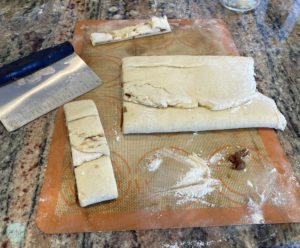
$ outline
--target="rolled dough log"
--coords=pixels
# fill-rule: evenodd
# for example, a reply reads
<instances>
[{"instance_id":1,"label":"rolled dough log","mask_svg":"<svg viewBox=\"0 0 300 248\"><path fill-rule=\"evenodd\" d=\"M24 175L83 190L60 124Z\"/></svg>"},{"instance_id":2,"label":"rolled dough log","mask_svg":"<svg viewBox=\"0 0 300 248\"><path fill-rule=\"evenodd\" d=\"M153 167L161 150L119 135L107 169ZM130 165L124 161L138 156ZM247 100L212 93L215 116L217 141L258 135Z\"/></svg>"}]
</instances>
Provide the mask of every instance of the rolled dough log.
<instances>
[{"instance_id":1,"label":"rolled dough log","mask_svg":"<svg viewBox=\"0 0 300 248\"><path fill-rule=\"evenodd\" d=\"M274 101L260 93L256 93L252 101L241 106L220 111L213 111L203 107L199 107L191 109L187 109L170 107L163 109L155 108L130 102L123 102L123 131L125 134L134 133L150 133L167 132L190 131L220 130L225 129L247 128L256 127L263 127L274 128L283 130L286 125L286 121L284 117L279 111Z\"/></svg>"},{"instance_id":2,"label":"rolled dough log","mask_svg":"<svg viewBox=\"0 0 300 248\"><path fill-rule=\"evenodd\" d=\"M254 63L253 59L249 57L229 56L136 56L123 58L122 63L123 89L123 100L137 103L152 107L165 108L169 106L180 108L196 108L200 106L206 107L213 110L221 110L240 105L252 99L255 95L256 83L254 77Z\"/></svg>"}]
</instances>

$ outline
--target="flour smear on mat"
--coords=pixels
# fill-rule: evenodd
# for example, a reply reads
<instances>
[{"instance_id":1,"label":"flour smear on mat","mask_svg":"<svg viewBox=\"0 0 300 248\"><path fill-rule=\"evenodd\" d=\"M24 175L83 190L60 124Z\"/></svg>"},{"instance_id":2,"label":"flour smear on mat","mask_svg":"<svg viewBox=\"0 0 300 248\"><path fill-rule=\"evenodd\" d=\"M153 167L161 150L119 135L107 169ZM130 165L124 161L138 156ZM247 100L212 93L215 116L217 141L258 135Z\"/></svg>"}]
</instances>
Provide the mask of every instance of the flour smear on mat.
<instances>
[{"instance_id":1,"label":"flour smear on mat","mask_svg":"<svg viewBox=\"0 0 300 248\"><path fill-rule=\"evenodd\" d=\"M176 151L172 149L165 149L167 148L158 151L150 157L148 159L148 163L147 168L148 172L152 173L158 171L163 164L164 159L171 159L175 161L180 164L183 168L182 174L181 172L176 179L176 182L166 188L160 189L159 192L163 195L176 197L176 204L179 205L184 204L188 202L195 202L197 201L205 205L214 206L214 204L203 200L206 196L210 194L219 187L220 183L218 179L211 178L211 173L206 161L204 160L198 155L194 153L187 155L181 155Z\"/></svg>"},{"instance_id":2,"label":"flour smear on mat","mask_svg":"<svg viewBox=\"0 0 300 248\"><path fill-rule=\"evenodd\" d=\"M216 206L214 202L210 202L206 197L215 191L222 191L222 183L211 175L211 165L225 166L229 170L233 170L227 164L227 157L228 149L217 153L207 161L195 153L187 154L175 149L164 148L157 151L146 158L146 170L149 176L155 177L156 172L161 181L154 181L152 185L156 192L163 196L174 197L177 205L182 205L191 202L197 202L212 207ZM249 175L245 182L248 188L248 191L245 198L245 206L247 213L244 217L246 223L265 223L265 218L263 208L266 205L276 205L278 206L287 204L287 194L294 194L291 192L283 192L278 183L280 175L274 167L267 162L264 166L264 171L254 177ZM251 154L244 160L251 167L252 155ZM248 173L246 169L239 173ZM157 184L162 181L166 183ZM269 182L266 187L265 182ZM240 149L239 146L234 149Z\"/></svg>"}]
</instances>

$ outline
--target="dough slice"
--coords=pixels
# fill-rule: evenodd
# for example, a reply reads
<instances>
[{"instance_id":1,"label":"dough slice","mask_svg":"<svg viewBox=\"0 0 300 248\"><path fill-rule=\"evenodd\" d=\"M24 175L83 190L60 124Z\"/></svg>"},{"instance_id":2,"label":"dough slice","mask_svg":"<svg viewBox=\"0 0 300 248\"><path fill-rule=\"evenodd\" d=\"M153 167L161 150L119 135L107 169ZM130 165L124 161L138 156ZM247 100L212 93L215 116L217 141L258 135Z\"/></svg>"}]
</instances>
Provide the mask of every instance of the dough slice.
<instances>
[{"instance_id":1,"label":"dough slice","mask_svg":"<svg viewBox=\"0 0 300 248\"><path fill-rule=\"evenodd\" d=\"M240 105L252 99L255 95L256 83L254 77L254 63L253 59L249 57L229 56L135 56L122 59L123 94L123 100L154 107L165 108L170 106L180 108L196 108L200 106L213 110L222 110Z\"/></svg>"},{"instance_id":2,"label":"dough slice","mask_svg":"<svg viewBox=\"0 0 300 248\"><path fill-rule=\"evenodd\" d=\"M68 127L69 135L71 136L76 135L80 137L86 138L88 137L100 135L100 136L104 136L104 131L99 117L98 114L93 116L88 116L68 122Z\"/></svg>"},{"instance_id":3,"label":"dough slice","mask_svg":"<svg viewBox=\"0 0 300 248\"><path fill-rule=\"evenodd\" d=\"M103 156L98 159L88 162L82 164L82 165L75 168L75 175L79 202L82 207L88 206L88 205L108 200L116 199L118 196L118 192L113 170L110 158L107 156Z\"/></svg>"},{"instance_id":4,"label":"dough slice","mask_svg":"<svg viewBox=\"0 0 300 248\"><path fill-rule=\"evenodd\" d=\"M67 122L71 121L84 117L95 115L97 116L98 114L97 108L95 104L92 100L82 100L80 101L76 101L68 103L64 105L64 109L66 120Z\"/></svg>"},{"instance_id":5,"label":"dough slice","mask_svg":"<svg viewBox=\"0 0 300 248\"><path fill-rule=\"evenodd\" d=\"M66 120L71 119L71 121L67 121L67 125L69 134L69 138L71 146L72 154L73 165L78 166L84 162L99 158L103 155L109 156L110 152L101 122L96 106L92 100L83 100L65 104L64 108Z\"/></svg>"},{"instance_id":6,"label":"dough slice","mask_svg":"<svg viewBox=\"0 0 300 248\"><path fill-rule=\"evenodd\" d=\"M104 132L99 116L90 116L82 118L72 121L68 122L68 126L70 141L71 145L78 150L84 152L99 152L103 154L109 155L109 150L107 144L106 138L104 136Z\"/></svg>"},{"instance_id":7,"label":"dough slice","mask_svg":"<svg viewBox=\"0 0 300 248\"><path fill-rule=\"evenodd\" d=\"M84 152L80 151L73 147L71 148L72 156L73 166L78 166L85 162L91 161L96 159L104 155L103 153L99 152ZM106 155L109 155L109 149L108 152Z\"/></svg>"},{"instance_id":8,"label":"dough slice","mask_svg":"<svg viewBox=\"0 0 300 248\"><path fill-rule=\"evenodd\" d=\"M84 138L75 135L71 135L73 136L70 136L70 142L72 146L73 147L82 152L91 153L100 152L98 153L109 155L109 151L107 142L105 137L98 136L100 135Z\"/></svg>"},{"instance_id":9,"label":"dough slice","mask_svg":"<svg viewBox=\"0 0 300 248\"><path fill-rule=\"evenodd\" d=\"M168 132L191 131L217 130L243 128L261 127L274 128L284 130L286 123L284 116L280 113L274 101L260 93L256 93L252 101L241 106L220 111L213 111L203 107L200 107L191 109L175 108L170 107L163 109L155 108L129 102L123 102L123 131L125 134L134 133L147 133Z\"/></svg>"}]
</instances>

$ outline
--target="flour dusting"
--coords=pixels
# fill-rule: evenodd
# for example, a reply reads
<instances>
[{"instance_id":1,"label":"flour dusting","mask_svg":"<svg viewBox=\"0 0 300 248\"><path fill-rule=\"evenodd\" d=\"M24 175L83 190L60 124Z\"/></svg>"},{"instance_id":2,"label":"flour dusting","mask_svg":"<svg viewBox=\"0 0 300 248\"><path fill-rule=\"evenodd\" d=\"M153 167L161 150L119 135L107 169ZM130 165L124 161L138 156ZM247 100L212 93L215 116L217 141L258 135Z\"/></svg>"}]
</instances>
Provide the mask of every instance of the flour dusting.
<instances>
[{"instance_id":1,"label":"flour dusting","mask_svg":"<svg viewBox=\"0 0 300 248\"><path fill-rule=\"evenodd\" d=\"M225 161L225 159L226 159L224 154L223 153L225 152L219 152L215 154L213 154L215 155L211 157L209 161L210 164L216 164L220 165L221 163ZM227 149L226 150L227 152Z\"/></svg>"},{"instance_id":2,"label":"flour dusting","mask_svg":"<svg viewBox=\"0 0 300 248\"><path fill-rule=\"evenodd\" d=\"M254 188L253 185L248 179L247 183L250 187L251 184L254 191L255 192L250 193L249 195L247 207L249 215L250 216L246 216L246 218L250 218L252 222L253 223L260 224L264 223L264 214L262 209L263 207L272 196L273 191L275 187L277 176L277 172L275 168L271 169L273 170L267 170L264 174L257 178L258 181L259 181L263 178L260 177L263 177L265 182L268 182L268 187L265 187L262 191L261 187L256 186L258 185L262 185L258 182L255 182L254 183Z\"/></svg>"},{"instance_id":3,"label":"flour dusting","mask_svg":"<svg viewBox=\"0 0 300 248\"><path fill-rule=\"evenodd\" d=\"M116 130L114 130L114 134L117 142L121 141L120 140L120 136L118 135L118 131Z\"/></svg>"},{"instance_id":4,"label":"flour dusting","mask_svg":"<svg viewBox=\"0 0 300 248\"><path fill-rule=\"evenodd\" d=\"M231 108L231 113L235 113L235 112L239 111L240 107L241 106L239 106Z\"/></svg>"},{"instance_id":5,"label":"flour dusting","mask_svg":"<svg viewBox=\"0 0 300 248\"><path fill-rule=\"evenodd\" d=\"M43 78L41 77L46 76L54 73L55 71L55 69L51 66L47 66L49 67L46 67L37 71L36 72L29 75L24 78L19 79L16 81L19 86L22 86L26 84L27 83L36 83L38 82Z\"/></svg>"},{"instance_id":6,"label":"flour dusting","mask_svg":"<svg viewBox=\"0 0 300 248\"><path fill-rule=\"evenodd\" d=\"M253 183L252 185L251 181L247 180L247 185L251 187L253 187Z\"/></svg>"},{"instance_id":7,"label":"flour dusting","mask_svg":"<svg viewBox=\"0 0 300 248\"><path fill-rule=\"evenodd\" d=\"M219 185L219 181L210 177L210 172L209 168L204 160L194 153L190 155L186 159L191 166L191 167L184 176L181 177L181 178L171 190L173 190L175 196L181 198L176 204L183 204L192 201L196 201L213 192L218 185Z\"/></svg>"},{"instance_id":8,"label":"flour dusting","mask_svg":"<svg viewBox=\"0 0 300 248\"><path fill-rule=\"evenodd\" d=\"M191 138L187 141L186 146L189 146L194 140L198 135L198 133L196 130L191 136Z\"/></svg>"},{"instance_id":9,"label":"flour dusting","mask_svg":"<svg viewBox=\"0 0 300 248\"><path fill-rule=\"evenodd\" d=\"M161 158L157 158L153 160L152 160L149 165L148 170L151 172L156 171L159 167L163 161Z\"/></svg>"},{"instance_id":10,"label":"flour dusting","mask_svg":"<svg viewBox=\"0 0 300 248\"><path fill-rule=\"evenodd\" d=\"M51 75L51 74L55 73L55 69L51 66L47 66L49 67L46 67L37 71L34 73L30 75L25 78L27 82L31 83L35 83L39 81L40 81L43 76Z\"/></svg>"},{"instance_id":11,"label":"flour dusting","mask_svg":"<svg viewBox=\"0 0 300 248\"><path fill-rule=\"evenodd\" d=\"M165 159L171 159L175 162L179 162L181 173L177 172L173 174L175 178L175 182L172 181L171 185L164 185L159 187L158 191L162 194L166 196L172 196L176 199L176 204L179 205L184 204L188 202L199 202L208 205L212 206L214 205L206 201L202 201L204 197L212 193L220 184L219 180L211 178L211 173L206 161L202 159L199 155L193 153L189 155L181 155L176 152L172 150L164 149L157 152L149 158L147 169L150 172L157 172L161 167ZM175 170L175 166L170 166L171 170ZM167 177L162 179L165 181L168 181ZM173 177L168 180L174 180ZM173 173L170 170L169 173Z\"/></svg>"}]
</instances>

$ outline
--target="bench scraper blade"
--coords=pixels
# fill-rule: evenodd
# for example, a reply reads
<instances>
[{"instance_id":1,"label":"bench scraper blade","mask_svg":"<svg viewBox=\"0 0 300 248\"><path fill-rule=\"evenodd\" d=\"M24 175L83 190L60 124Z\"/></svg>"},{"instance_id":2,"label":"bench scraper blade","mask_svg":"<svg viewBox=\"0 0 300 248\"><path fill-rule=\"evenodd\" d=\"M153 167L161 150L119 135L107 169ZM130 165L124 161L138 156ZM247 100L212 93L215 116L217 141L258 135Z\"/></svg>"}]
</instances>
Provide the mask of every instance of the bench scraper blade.
<instances>
[{"instance_id":1,"label":"bench scraper blade","mask_svg":"<svg viewBox=\"0 0 300 248\"><path fill-rule=\"evenodd\" d=\"M71 100L101 85L102 81L74 51L71 43L67 42L60 45L43 50L1 68L0 69L0 120L8 131L13 131L35 119L45 114Z\"/></svg>"}]
</instances>

